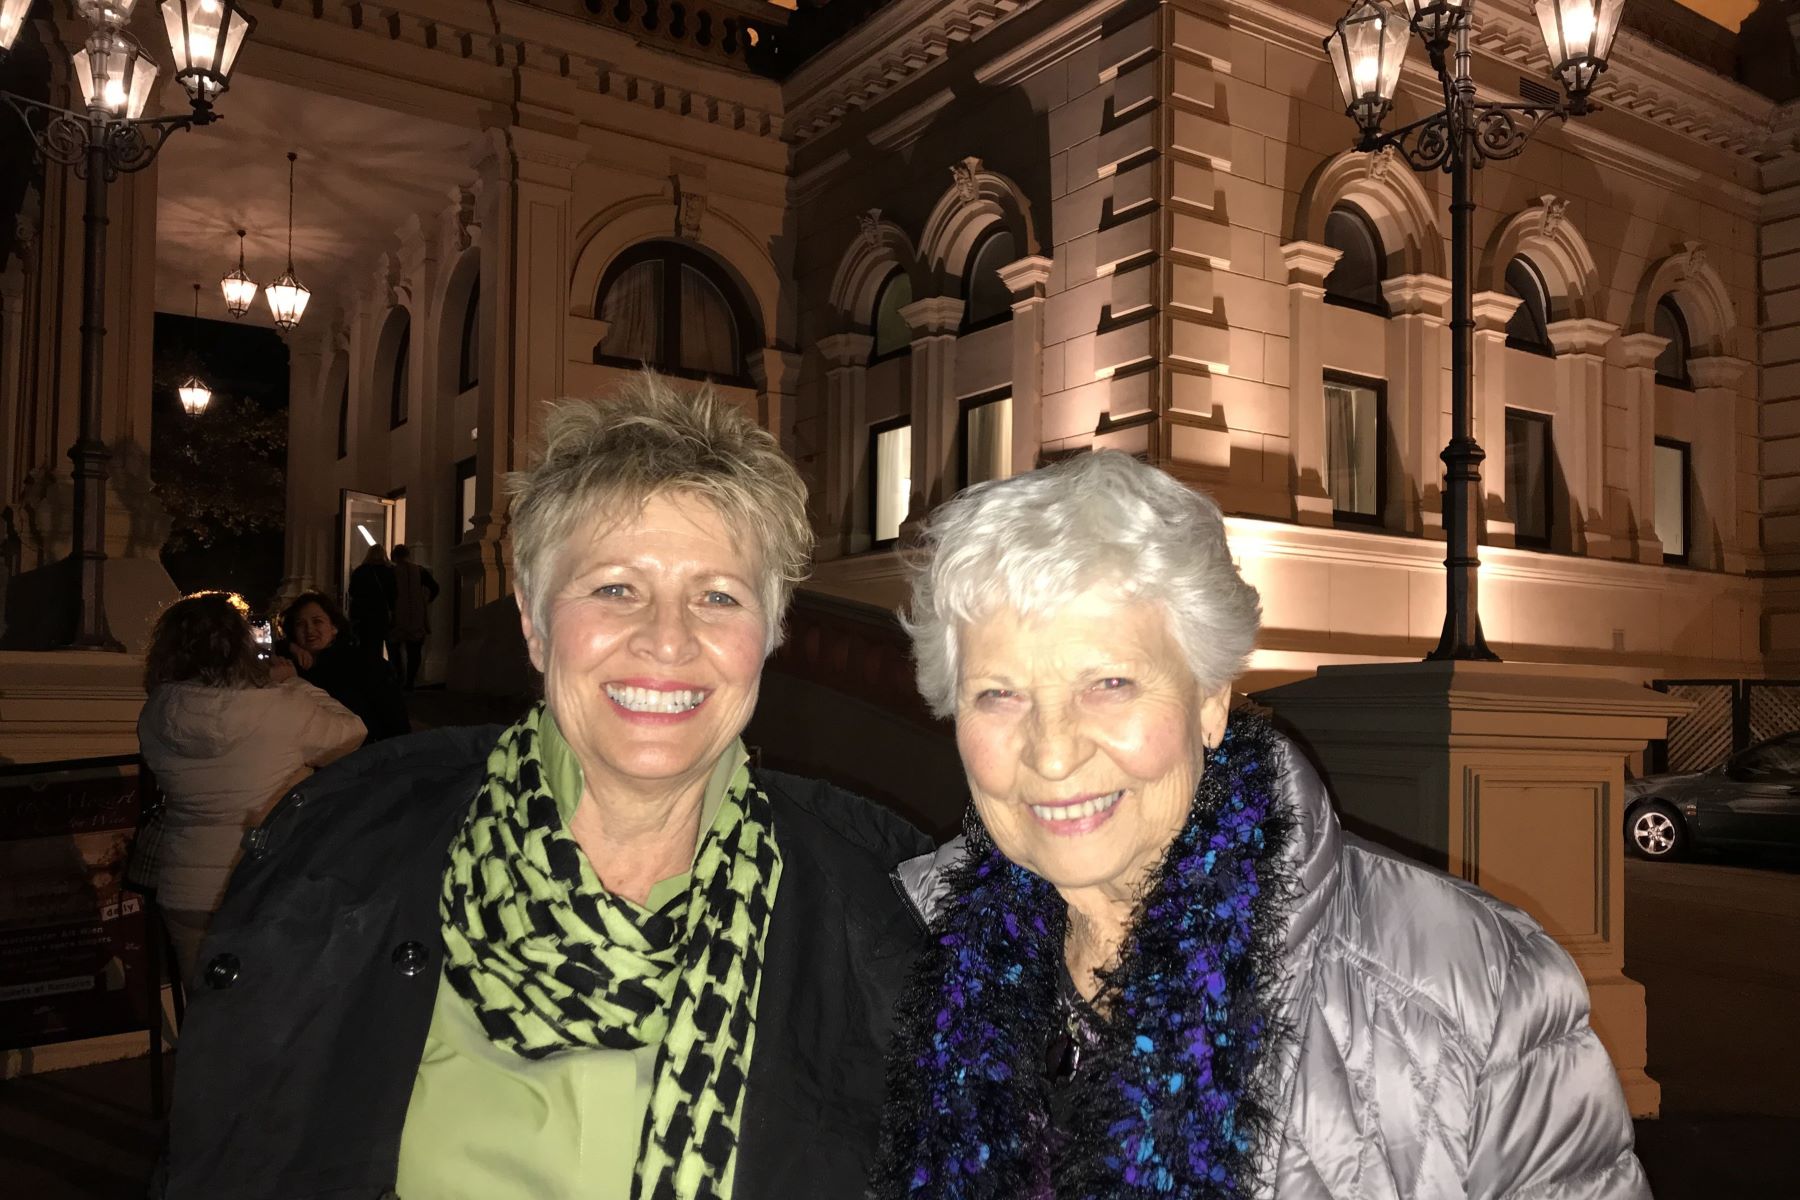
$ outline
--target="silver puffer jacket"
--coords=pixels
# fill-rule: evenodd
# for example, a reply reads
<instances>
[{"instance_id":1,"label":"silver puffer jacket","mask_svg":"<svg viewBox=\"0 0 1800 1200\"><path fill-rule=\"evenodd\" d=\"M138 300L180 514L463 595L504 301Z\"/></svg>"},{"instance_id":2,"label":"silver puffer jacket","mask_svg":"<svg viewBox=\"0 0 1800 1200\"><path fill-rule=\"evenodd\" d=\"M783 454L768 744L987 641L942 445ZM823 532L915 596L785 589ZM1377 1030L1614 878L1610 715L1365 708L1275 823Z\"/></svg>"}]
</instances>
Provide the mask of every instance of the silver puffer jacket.
<instances>
[{"instance_id":1,"label":"silver puffer jacket","mask_svg":"<svg viewBox=\"0 0 1800 1200\"><path fill-rule=\"evenodd\" d=\"M1285 740L1279 789L1296 819L1286 856L1301 891L1284 933L1290 969L1272 999L1297 1034L1268 1063L1276 1094L1286 1096L1287 1121L1258 1195L1296 1200L1649 1200L1650 1192L1633 1151L1633 1128L1613 1067L1591 1028L1586 984L1570 959L1531 918L1476 888L1343 834L1319 775ZM922 913L931 914L943 897L944 870L961 854L960 838L935 854L901 865L898 878Z\"/></svg>"}]
</instances>

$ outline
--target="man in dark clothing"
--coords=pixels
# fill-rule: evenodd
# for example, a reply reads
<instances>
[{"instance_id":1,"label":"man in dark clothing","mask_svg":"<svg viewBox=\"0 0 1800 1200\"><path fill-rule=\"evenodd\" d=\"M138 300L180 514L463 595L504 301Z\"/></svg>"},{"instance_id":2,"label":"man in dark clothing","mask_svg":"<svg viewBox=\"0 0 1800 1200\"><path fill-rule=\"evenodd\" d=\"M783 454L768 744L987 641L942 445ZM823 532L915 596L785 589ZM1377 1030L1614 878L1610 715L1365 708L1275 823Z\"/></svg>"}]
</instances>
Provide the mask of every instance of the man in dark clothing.
<instances>
[{"instance_id":1,"label":"man in dark clothing","mask_svg":"<svg viewBox=\"0 0 1800 1200\"><path fill-rule=\"evenodd\" d=\"M393 548L393 572L395 583L394 620L388 639L389 656L405 688L410 691L415 685L421 662L423 644L429 632L428 606L439 594L441 589L428 569L412 560L409 547L403 543Z\"/></svg>"},{"instance_id":2,"label":"man in dark clothing","mask_svg":"<svg viewBox=\"0 0 1800 1200\"><path fill-rule=\"evenodd\" d=\"M349 618L360 645L370 655L379 658L391 634L395 604L397 599L395 573L383 546L378 543L370 546L363 563L351 573L348 588Z\"/></svg>"}]
</instances>

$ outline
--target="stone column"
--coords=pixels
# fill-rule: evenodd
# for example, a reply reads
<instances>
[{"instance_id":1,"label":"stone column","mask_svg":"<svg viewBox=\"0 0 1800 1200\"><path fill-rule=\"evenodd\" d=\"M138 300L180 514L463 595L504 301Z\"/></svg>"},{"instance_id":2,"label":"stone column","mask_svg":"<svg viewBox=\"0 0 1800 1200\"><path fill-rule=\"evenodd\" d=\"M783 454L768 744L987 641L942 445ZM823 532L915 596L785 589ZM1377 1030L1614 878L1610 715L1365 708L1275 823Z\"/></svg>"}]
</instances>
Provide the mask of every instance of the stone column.
<instances>
[{"instance_id":1,"label":"stone column","mask_svg":"<svg viewBox=\"0 0 1800 1200\"><path fill-rule=\"evenodd\" d=\"M955 390L956 343L965 307L963 299L952 297L927 297L899 310L914 334L909 365L909 383L911 406L912 490L906 522L918 522L957 490L958 417Z\"/></svg>"},{"instance_id":2,"label":"stone column","mask_svg":"<svg viewBox=\"0 0 1800 1200\"><path fill-rule=\"evenodd\" d=\"M1516 530L1507 506L1507 463L1505 429L1507 348L1505 343L1506 327L1522 300L1507 293L1477 292L1472 298L1472 313L1475 323L1471 397L1475 421L1475 436L1485 455L1481 468L1483 544L1506 546L1516 545Z\"/></svg>"},{"instance_id":3,"label":"stone column","mask_svg":"<svg viewBox=\"0 0 1800 1200\"><path fill-rule=\"evenodd\" d=\"M757 389L757 421L791 452L793 439L790 427L795 411L794 404L801 358L800 354L777 347L765 347L753 353L748 362L749 373Z\"/></svg>"},{"instance_id":4,"label":"stone column","mask_svg":"<svg viewBox=\"0 0 1800 1200\"><path fill-rule=\"evenodd\" d=\"M1323 667L1315 677L1257 694L1300 734L1332 790L1347 829L1450 873L1529 913L1574 959L1588 985L1594 1029L1609 1052L1634 1117L1657 1114L1661 1089L1646 1074L1645 990L1622 973L1625 930L1622 829L1625 758L1665 735L1667 720L1686 711L1687 703L1623 682L1522 664L1470 662L1425 662Z\"/></svg>"},{"instance_id":5,"label":"stone column","mask_svg":"<svg viewBox=\"0 0 1800 1200\"><path fill-rule=\"evenodd\" d=\"M1324 332L1324 282L1343 252L1321 244L1299 241L1281 245L1289 296L1289 449L1293 467L1293 490L1296 520L1303 524L1330 526L1333 521L1333 502L1327 487L1323 352Z\"/></svg>"},{"instance_id":6,"label":"stone column","mask_svg":"<svg viewBox=\"0 0 1800 1200\"><path fill-rule=\"evenodd\" d=\"M1011 398L1011 474L1018 474L1035 469L1042 448L1041 421L1043 367L1044 311L1052 260L1042 256L1030 256L999 268L999 276L1013 294Z\"/></svg>"},{"instance_id":7,"label":"stone column","mask_svg":"<svg viewBox=\"0 0 1800 1200\"><path fill-rule=\"evenodd\" d=\"M868 423L866 413L867 366L873 339L864 333L839 333L821 339L817 345L826 362L822 496L819 501L821 520L819 556L826 559L867 551L871 540L867 488Z\"/></svg>"},{"instance_id":8,"label":"stone column","mask_svg":"<svg viewBox=\"0 0 1800 1200\"><path fill-rule=\"evenodd\" d=\"M1739 409L1743 401L1735 385L1752 365L1741 359L1723 355L1690 359L1688 365L1696 405L1695 434L1692 449L1692 494L1710 525L1696 529L1695 545L1690 547L1689 564L1740 574L1746 568L1739 528L1737 441L1740 433ZM1694 557L1695 550L1702 553L1701 560Z\"/></svg>"},{"instance_id":9,"label":"stone column","mask_svg":"<svg viewBox=\"0 0 1800 1200\"><path fill-rule=\"evenodd\" d=\"M1569 419L1563 422L1556 435L1556 454L1566 480L1570 511L1567 547L1574 552L1603 557L1615 557L1615 548L1605 529L1605 350L1619 330L1616 325L1596 319L1577 318L1550 323L1548 333L1557 355L1558 378Z\"/></svg>"},{"instance_id":10,"label":"stone column","mask_svg":"<svg viewBox=\"0 0 1800 1200\"><path fill-rule=\"evenodd\" d=\"M1621 439L1624 447L1625 471L1620 485L1625 491L1627 519L1637 562L1661 565L1664 551L1655 524L1654 446L1656 433L1655 363L1669 341L1652 333L1636 333L1619 338L1626 420L1621 427Z\"/></svg>"},{"instance_id":11,"label":"stone column","mask_svg":"<svg viewBox=\"0 0 1800 1200\"><path fill-rule=\"evenodd\" d=\"M1444 536L1442 512L1443 466L1440 456L1448 438L1448 357L1449 281L1441 277L1415 273L1385 280L1381 286L1390 311L1388 327L1388 418L1398 461L1389 473L1394 482L1389 493L1404 498L1403 530L1442 540Z\"/></svg>"},{"instance_id":12,"label":"stone column","mask_svg":"<svg viewBox=\"0 0 1800 1200\"><path fill-rule=\"evenodd\" d=\"M321 584L331 587L330 574L315 575L316 564L309 560L309 553L318 539L318 528L327 518L318 510L329 479L328 464L334 454L338 396L323 397L324 377L336 331L331 326L308 328L304 325L290 337L289 418L286 476L286 514L283 579L277 591L277 605Z\"/></svg>"}]
</instances>

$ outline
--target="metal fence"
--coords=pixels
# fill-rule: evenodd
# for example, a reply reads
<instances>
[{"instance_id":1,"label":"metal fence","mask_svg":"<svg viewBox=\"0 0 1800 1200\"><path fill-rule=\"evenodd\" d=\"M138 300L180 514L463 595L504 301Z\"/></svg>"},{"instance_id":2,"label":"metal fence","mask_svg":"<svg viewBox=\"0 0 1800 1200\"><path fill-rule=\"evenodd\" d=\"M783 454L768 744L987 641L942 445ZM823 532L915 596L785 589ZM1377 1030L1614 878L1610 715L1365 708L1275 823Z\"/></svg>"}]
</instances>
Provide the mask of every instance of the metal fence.
<instances>
[{"instance_id":1,"label":"metal fence","mask_svg":"<svg viewBox=\"0 0 1800 1200\"><path fill-rule=\"evenodd\" d=\"M1656 689L1694 704L1692 712L1670 723L1666 740L1653 746L1650 769L1660 772L1700 771L1716 766L1735 753L1777 735L1800 730L1800 680L1714 679L1710 680L1664 680L1655 682Z\"/></svg>"}]
</instances>

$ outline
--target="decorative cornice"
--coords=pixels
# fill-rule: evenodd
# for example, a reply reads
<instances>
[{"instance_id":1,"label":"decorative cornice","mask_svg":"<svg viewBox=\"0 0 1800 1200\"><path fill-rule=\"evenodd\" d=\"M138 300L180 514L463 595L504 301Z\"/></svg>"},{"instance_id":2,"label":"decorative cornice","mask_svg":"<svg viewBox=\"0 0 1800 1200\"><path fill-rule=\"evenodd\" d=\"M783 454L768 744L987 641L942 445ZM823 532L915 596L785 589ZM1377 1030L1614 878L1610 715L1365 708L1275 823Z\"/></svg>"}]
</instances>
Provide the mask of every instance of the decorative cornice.
<instances>
[{"instance_id":1,"label":"decorative cornice","mask_svg":"<svg viewBox=\"0 0 1800 1200\"><path fill-rule=\"evenodd\" d=\"M957 297L936 296L920 299L900 309L900 314L912 330L916 338L954 334L960 327L965 309L965 301Z\"/></svg>"},{"instance_id":2,"label":"decorative cornice","mask_svg":"<svg viewBox=\"0 0 1800 1200\"><path fill-rule=\"evenodd\" d=\"M839 333L820 338L816 343L829 368L836 369L866 365L873 346L872 336L860 333Z\"/></svg>"},{"instance_id":3,"label":"decorative cornice","mask_svg":"<svg viewBox=\"0 0 1800 1200\"><path fill-rule=\"evenodd\" d=\"M1594 318L1573 318L1549 323L1545 329L1556 355L1601 356L1619 332L1619 325Z\"/></svg>"},{"instance_id":4,"label":"decorative cornice","mask_svg":"<svg viewBox=\"0 0 1800 1200\"><path fill-rule=\"evenodd\" d=\"M1618 340L1622 365L1628 369L1652 369L1657 360L1669 344L1669 339L1652 333L1642 332L1622 336Z\"/></svg>"},{"instance_id":5,"label":"decorative cornice","mask_svg":"<svg viewBox=\"0 0 1800 1200\"><path fill-rule=\"evenodd\" d=\"M868 139L873 145L890 150L902 149L921 136L935 115L954 100L954 92L946 88L935 93L869 134Z\"/></svg>"},{"instance_id":6,"label":"decorative cornice","mask_svg":"<svg viewBox=\"0 0 1800 1200\"><path fill-rule=\"evenodd\" d=\"M1333 247L1306 241L1284 243L1280 248L1289 287L1316 290L1322 295L1325 280L1342 256L1342 251Z\"/></svg>"},{"instance_id":7,"label":"decorative cornice","mask_svg":"<svg viewBox=\"0 0 1800 1200\"><path fill-rule=\"evenodd\" d=\"M1720 355L1692 358L1687 363L1691 385L1697 390L1733 388L1744 374L1751 368L1752 364L1741 358Z\"/></svg>"},{"instance_id":8,"label":"decorative cornice","mask_svg":"<svg viewBox=\"0 0 1800 1200\"><path fill-rule=\"evenodd\" d=\"M1471 298L1471 314L1477 332L1492 333L1503 331L1522 302L1521 298L1504 292L1483 291L1474 293Z\"/></svg>"},{"instance_id":9,"label":"decorative cornice","mask_svg":"<svg viewBox=\"0 0 1800 1200\"><path fill-rule=\"evenodd\" d=\"M1022 0L928 0L921 4L893 3L800 68L788 82L786 94L803 97L788 107L787 130L791 141L802 145L839 124L848 113L866 109L947 58L953 44L975 41L1022 8Z\"/></svg>"},{"instance_id":10,"label":"decorative cornice","mask_svg":"<svg viewBox=\"0 0 1800 1200\"><path fill-rule=\"evenodd\" d=\"M1410 274L1389 278L1380 284L1392 316L1418 316L1430 318L1440 322L1448 320L1451 295L1450 281L1440 276L1424 274Z\"/></svg>"},{"instance_id":11,"label":"decorative cornice","mask_svg":"<svg viewBox=\"0 0 1800 1200\"><path fill-rule=\"evenodd\" d=\"M976 68L976 81L988 87L1004 88L1032 76L1098 40L1103 32L1103 19L1125 0L1095 0L1012 50Z\"/></svg>"},{"instance_id":12,"label":"decorative cornice","mask_svg":"<svg viewBox=\"0 0 1800 1200\"><path fill-rule=\"evenodd\" d=\"M1012 295L1016 304L1044 298L1053 265L1052 259L1042 256L1029 256L999 267L997 273Z\"/></svg>"}]
</instances>

